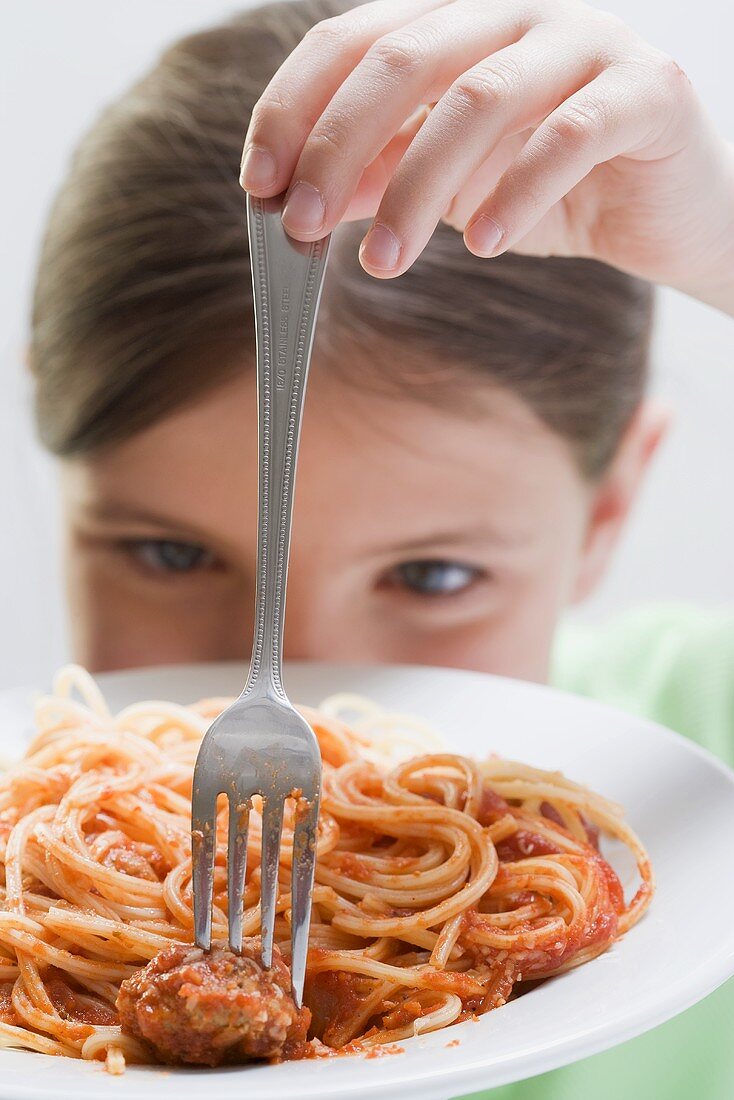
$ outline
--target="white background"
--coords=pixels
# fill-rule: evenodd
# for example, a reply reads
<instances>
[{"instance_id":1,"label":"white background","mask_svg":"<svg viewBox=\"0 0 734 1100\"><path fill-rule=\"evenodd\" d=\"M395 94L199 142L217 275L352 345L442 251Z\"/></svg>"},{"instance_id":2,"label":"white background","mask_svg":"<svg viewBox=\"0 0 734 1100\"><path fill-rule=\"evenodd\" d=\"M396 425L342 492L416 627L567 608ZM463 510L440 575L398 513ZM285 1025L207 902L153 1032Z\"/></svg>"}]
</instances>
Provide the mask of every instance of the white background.
<instances>
[{"instance_id":1,"label":"white background","mask_svg":"<svg viewBox=\"0 0 734 1100\"><path fill-rule=\"evenodd\" d=\"M26 0L4 7L4 32L0 41L0 77L3 245L0 272L0 602L0 686L45 681L53 667L65 657L62 599L57 560L57 525L53 467L34 443L28 389L22 365L31 281L45 214L73 145L103 105L143 71L173 37L208 24L245 5L213 0ZM734 531L731 483L734 463L734 321L671 292L662 293L655 350L656 389L675 409L675 425L647 485L611 577L584 613L595 618L637 601L675 598L715 604L730 603L734 594ZM612 0L605 4L684 66L722 131L734 139L734 72L730 58L734 35L734 8L725 0Z\"/></svg>"}]
</instances>

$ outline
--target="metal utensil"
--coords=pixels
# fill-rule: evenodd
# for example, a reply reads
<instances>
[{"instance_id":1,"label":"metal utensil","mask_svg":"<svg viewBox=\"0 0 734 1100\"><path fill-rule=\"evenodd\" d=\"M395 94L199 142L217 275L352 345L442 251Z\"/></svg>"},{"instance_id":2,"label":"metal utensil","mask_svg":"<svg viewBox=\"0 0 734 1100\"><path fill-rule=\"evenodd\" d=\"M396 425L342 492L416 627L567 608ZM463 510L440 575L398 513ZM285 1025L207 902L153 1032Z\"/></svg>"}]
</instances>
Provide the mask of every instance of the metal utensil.
<instances>
[{"instance_id":1,"label":"metal utensil","mask_svg":"<svg viewBox=\"0 0 734 1100\"><path fill-rule=\"evenodd\" d=\"M281 224L282 199L247 199L256 328L259 425L259 524L255 627L249 675L241 696L214 721L204 738L195 764L192 803L192 849L195 940L206 951L211 945L213 874L216 849L216 801L221 792L229 798L228 867L228 911L230 948L241 951L243 894L247 855L248 818L253 794L263 798L261 884L262 964L271 968L284 803L288 797L297 797L291 882L291 976L294 999L301 1006L307 952L321 776L320 754L314 732L287 699L282 682L283 627L295 473L302 410L319 301L327 261L329 238L305 244L289 239Z\"/></svg>"}]
</instances>

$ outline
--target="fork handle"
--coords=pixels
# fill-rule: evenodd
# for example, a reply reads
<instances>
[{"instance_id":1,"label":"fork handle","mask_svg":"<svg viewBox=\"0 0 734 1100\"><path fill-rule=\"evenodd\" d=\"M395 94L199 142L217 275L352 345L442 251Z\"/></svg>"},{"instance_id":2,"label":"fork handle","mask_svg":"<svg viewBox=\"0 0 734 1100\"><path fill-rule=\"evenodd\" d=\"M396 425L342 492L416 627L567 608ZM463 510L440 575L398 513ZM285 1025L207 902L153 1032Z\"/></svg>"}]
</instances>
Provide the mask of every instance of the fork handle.
<instances>
[{"instance_id":1,"label":"fork handle","mask_svg":"<svg viewBox=\"0 0 734 1100\"><path fill-rule=\"evenodd\" d=\"M316 320L327 261L330 237L309 244L296 241L286 235L281 222L282 198L264 199L247 196L247 207L256 331L259 447L259 509L255 623L251 663L243 697L261 691L285 698L282 682L282 661L286 587L296 465L302 413Z\"/></svg>"}]
</instances>

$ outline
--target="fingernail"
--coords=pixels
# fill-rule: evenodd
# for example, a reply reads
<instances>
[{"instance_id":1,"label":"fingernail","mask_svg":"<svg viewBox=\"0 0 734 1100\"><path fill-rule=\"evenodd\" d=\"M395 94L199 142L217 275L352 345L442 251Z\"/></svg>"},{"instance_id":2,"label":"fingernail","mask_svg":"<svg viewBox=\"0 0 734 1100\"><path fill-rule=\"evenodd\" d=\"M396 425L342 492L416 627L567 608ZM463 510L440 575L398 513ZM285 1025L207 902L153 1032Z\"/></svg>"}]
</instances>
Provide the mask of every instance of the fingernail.
<instances>
[{"instance_id":1,"label":"fingernail","mask_svg":"<svg viewBox=\"0 0 734 1100\"><path fill-rule=\"evenodd\" d=\"M247 191L257 191L271 187L276 182L277 168L275 160L270 152L260 146L250 146L244 151L240 174L240 184Z\"/></svg>"},{"instance_id":2,"label":"fingernail","mask_svg":"<svg viewBox=\"0 0 734 1100\"><path fill-rule=\"evenodd\" d=\"M323 227L325 219L325 208L324 201L319 191L310 184L299 180L293 187L289 193L283 210L282 221L287 231L302 234L316 234Z\"/></svg>"},{"instance_id":3,"label":"fingernail","mask_svg":"<svg viewBox=\"0 0 734 1100\"><path fill-rule=\"evenodd\" d=\"M488 257L495 253L503 237L503 231L496 221L488 215L481 214L476 220L466 227L464 237L467 247L475 254Z\"/></svg>"},{"instance_id":4,"label":"fingernail","mask_svg":"<svg viewBox=\"0 0 734 1100\"><path fill-rule=\"evenodd\" d=\"M372 268L379 270L390 271L397 267L401 251L401 243L393 232L386 225L376 222L369 231L362 243L360 250L360 257L363 263Z\"/></svg>"}]
</instances>

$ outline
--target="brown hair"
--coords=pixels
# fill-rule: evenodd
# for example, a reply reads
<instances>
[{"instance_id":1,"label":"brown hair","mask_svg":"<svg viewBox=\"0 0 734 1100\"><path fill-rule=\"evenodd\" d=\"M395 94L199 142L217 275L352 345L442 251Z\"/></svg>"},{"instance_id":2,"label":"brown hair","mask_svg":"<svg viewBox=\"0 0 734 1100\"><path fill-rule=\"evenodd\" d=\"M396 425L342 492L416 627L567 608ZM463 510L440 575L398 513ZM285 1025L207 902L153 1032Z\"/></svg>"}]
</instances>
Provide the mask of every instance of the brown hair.
<instances>
[{"instance_id":1,"label":"brown hair","mask_svg":"<svg viewBox=\"0 0 734 1100\"><path fill-rule=\"evenodd\" d=\"M58 455L81 455L122 440L242 371L242 354L253 351L250 284L243 195L236 180L242 141L251 110L270 76L312 25L342 9L339 0L297 0L253 9L220 27L188 37L167 50L149 74L105 112L79 147L50 217L38 269L32 319L31 363L36 377L37 420L43 442ZM648 285L594 261L506 256L487 262L468 254L458 233L442 225L412 270L392 283L371 279L358 267L356 228L343 227L335 244L326 294L328 339L380 346L388 340L454 372L457 368L518 393L548 425L567 438L587 476L603 471L644 392L651 316L651 292ZM389 368L397 382L420 381L420 372L399 371L393 362Z\"/></svg>"}]
</instances>

